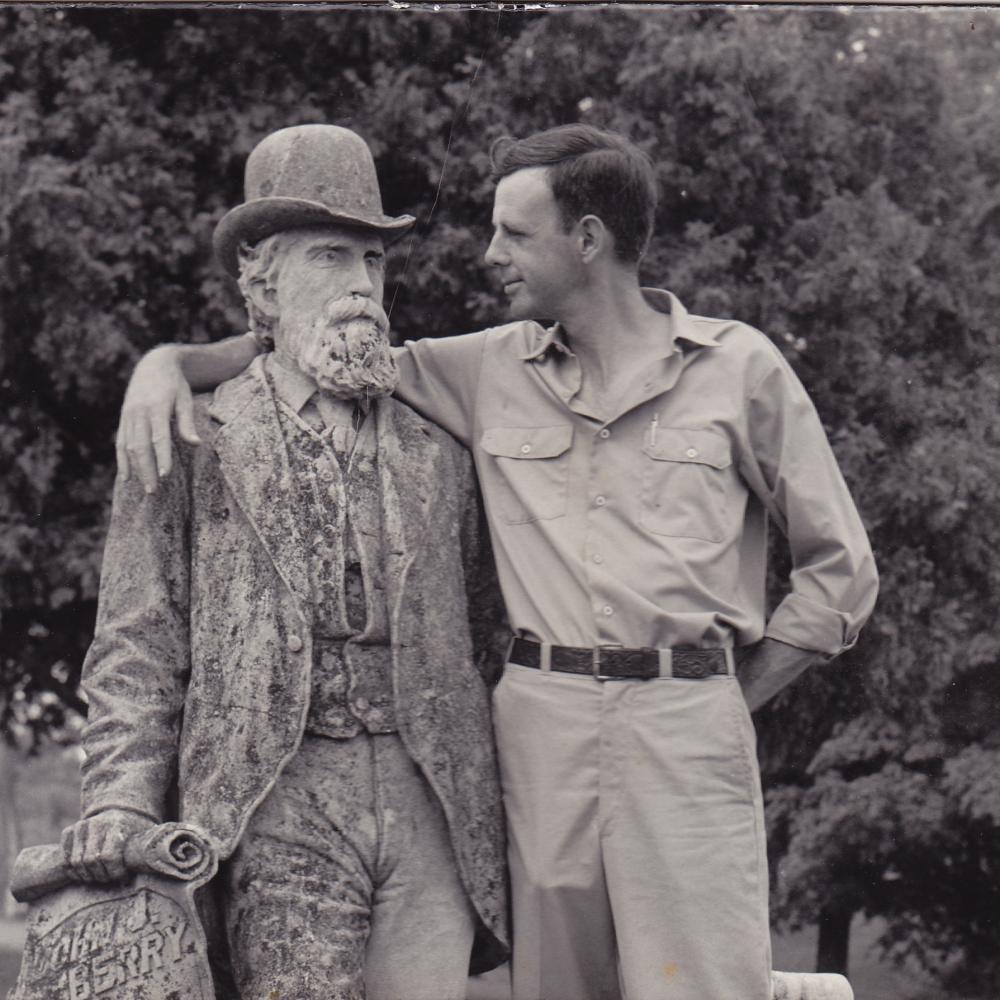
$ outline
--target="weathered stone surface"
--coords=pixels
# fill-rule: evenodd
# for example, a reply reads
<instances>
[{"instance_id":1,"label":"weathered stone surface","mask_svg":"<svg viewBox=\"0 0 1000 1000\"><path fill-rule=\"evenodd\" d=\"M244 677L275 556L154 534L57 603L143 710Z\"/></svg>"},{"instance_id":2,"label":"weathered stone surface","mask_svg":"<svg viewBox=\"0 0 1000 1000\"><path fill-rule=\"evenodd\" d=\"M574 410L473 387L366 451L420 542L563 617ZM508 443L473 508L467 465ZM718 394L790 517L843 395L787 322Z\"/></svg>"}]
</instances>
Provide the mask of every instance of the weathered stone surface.
<instances>
[{"instance_id":1,"label":"weathered stone surface","mask_svg":"<svg viewBox=\"0 0 1000 1000\"><path fill-rule=\"evenodd\" d=\"M772 972L772 1000L854 1000L853 991L847 979L842 976L834 974L817 973Z\"/></svg>"},{"instance_id":2,"label":"weathered stone surface","mask_svg":"<svg viewBox=\"0 0 1000 1000\"><path fill-rule=\"evenodd\" d=\"M98 885L71 884L72 876L63 863L62 851L56 844L26 849L18 858L12 890L19 900L32 900L20 975L8 1000L215 1000L204 932L194 906L193 893L214 875L218 863L214 852L198 831L167 823L130 842L125 854L130 868L139 871L128 884Z\"/></svg>"},{"instance_id":3,"label":"weathered stone surface","mask_svg":"<svg viewBox=\"0 0 1000 1000\"><path fill-rule=\"evenodd\" d=\"M200 831L184 824L164 823L129 841L124 849L126 866L131 873L158 875L182 881L202 883L213 874L217 866L216 854ZM75 882L75 878L65 861L62 848L58 845L40 845L26 848L19 853L14 866L10 887L11 894L20 902L31 902Z\"/></svg>"},{"instance_id":4,"label":"weathered stone surface","mask_svg":"<svg viewBox=\"0 0 1000 1000\"><path fill-rule=\"evenodd\" d=\"M160 877L139 875L128 888L90 885L70 886L32 905L20 975L8 1000L215 1000L203 934L190 897L190 886Z\"/></svg>"},{"instance_id":5,"label":"weathered stone surface","mask_svg":"<svg viewBox=\"0 0 1000 1000\"><path fill-rule=\"evenodd\" d=\"M121 804L165 818L175 781L180 820L206 830L224 859L232 853L248 818L300 744L308 705L313 648L306 544L289 504L291 470L273 399L258 359L246 373L220 387L212 402L200 398L196 407L202 447L178 449L178 467L150 497L135 480L118 481L107 543L97 630L83 673L91 709L86 729L83 798L86 815ZM400 737L442 803L463 883L481 920L482 968L504 957L507 938L503 822L494 750L488 688L478 674L468 622L486 619L476 606L492 570L476 565L480 520L470 456L451 437L393 399L381 399L374 405L381 481L385 598L389 607L393 689Z\"/></svg>"}]
</instances>

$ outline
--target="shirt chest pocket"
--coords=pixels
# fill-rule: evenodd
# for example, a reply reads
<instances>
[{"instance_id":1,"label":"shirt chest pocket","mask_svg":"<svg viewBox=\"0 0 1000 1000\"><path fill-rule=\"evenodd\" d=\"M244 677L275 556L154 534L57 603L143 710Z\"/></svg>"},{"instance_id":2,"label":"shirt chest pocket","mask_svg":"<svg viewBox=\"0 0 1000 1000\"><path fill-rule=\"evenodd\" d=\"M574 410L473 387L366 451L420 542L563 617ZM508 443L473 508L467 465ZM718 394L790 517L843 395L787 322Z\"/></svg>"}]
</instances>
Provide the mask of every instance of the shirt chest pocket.
<instances>
[{"instance_id":1,"label":"shirt chest pocket","mask_svg":"<svg viewBox=\"0 0 1000 1000\"><path fill-rule=\"evenodd\" d=\"M485 464L489 471L483 482L487 502L506 523L515 524L555 518L565 515L567 504L568 472L568 452L572 442L573 428L567 424L547 427L499 428L485 428L480 442L482 450L490 457Z\"/></svg>"},{"instance_id":2,"label":"shirt chest pocket","mask_svg":"<svg viewBox=\"0 0 1000 1000\"><path fill-rule=\"evenodd\" d=\"M727 488L730 480L732 460L729 441L722 433L708 428L682 428L660 427L643 448L645 457L642 463L642 512L639 521L644 528L656 534L718 542L725 537Z\"/></svg>"}]
</instances>

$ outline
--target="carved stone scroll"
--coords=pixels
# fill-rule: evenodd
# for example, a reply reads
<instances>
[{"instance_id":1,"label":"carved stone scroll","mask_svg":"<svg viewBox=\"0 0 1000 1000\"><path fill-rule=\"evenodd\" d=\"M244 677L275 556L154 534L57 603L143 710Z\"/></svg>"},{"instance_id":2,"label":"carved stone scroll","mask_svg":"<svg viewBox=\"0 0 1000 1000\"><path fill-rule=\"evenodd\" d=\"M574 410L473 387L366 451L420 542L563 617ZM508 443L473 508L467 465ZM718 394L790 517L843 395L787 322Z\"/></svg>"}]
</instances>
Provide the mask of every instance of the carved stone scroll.
<instances>
[{"instance_id":1,"label":"carved stone scroll","mask_svg":"<svg viewBox=\"0 0 1000 1000\"><path fill-rule=\"evenodd\" d=\"M19 978L7 1000L215 1000L205 938L194 904L194 891L214 876L218 858L198 830L176 824L166 824L130 842L125 855L130 868L136 873L129 882L108 885L73 884L58 847L29 848L18 857L12 891L20 901L30 901L26 941Z\"/></svg>"}]
</instances>

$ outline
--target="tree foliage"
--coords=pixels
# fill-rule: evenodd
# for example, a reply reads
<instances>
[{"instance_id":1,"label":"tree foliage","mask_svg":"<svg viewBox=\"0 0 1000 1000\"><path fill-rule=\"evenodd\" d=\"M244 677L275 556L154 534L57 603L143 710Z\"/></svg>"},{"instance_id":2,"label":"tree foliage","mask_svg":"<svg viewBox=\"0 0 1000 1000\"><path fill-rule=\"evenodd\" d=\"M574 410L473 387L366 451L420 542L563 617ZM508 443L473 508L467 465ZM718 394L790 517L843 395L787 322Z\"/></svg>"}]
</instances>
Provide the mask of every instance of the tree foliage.
<instances>
[{"instance_id":1,"label":"tree foliage","mask_svg":"<svg viewBox=\"0 0 1000 1000\"><path fill-rule=\"evenodd\" d=\"M855 649L798 683L759 718L773 865L773 913L784 925L816 922L825 908L887 917L886 947L915 957L970 993L994 997L1000 984L996 921L1000 908L1000 634L994 624L1000 589L997 304L992 262L1000 249L1000 130L995 113L1000 19L987 10L687 9L564 10L547 12L82 10L0 9L0 435L0 701L5 725L58 726L63 706L80 709L74 690L92 622L113 460L112 436L124 381L137 355L162 340L209 340L243 329L236 289L210 258L211 228L225 209L241 200L242 162L261 136L282 125L325 120L357 128L375 151L387 210L417 215L417 231L395 249L387 298L397 332L437 337L486 325L502 315L500 296L481 258L489 232L488 144L497 137L578 119L623 130L650 152L658 171L663 201L643 277L677 292L696 312L737 316L764 329L790 358L816 402L872 535L882 575L880 607Z\"/></svg>"}]
</instances>

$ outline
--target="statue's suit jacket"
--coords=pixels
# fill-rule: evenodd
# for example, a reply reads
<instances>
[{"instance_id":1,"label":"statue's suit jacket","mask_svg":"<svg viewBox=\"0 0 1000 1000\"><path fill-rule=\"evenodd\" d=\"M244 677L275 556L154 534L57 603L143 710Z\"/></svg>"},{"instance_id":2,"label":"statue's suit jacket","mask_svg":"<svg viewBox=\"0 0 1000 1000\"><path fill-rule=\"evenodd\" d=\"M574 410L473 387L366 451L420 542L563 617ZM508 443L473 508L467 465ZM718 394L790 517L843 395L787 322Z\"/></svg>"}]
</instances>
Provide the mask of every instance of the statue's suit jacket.
<instances>
[{"instance_id":1,"label":"statue's suit jacket","mask_svg":"<svg viewBox=\"0 0 1000 1000\"><path fill-rule=\"evenodd\" d=\"M232 854L254 809L263 800L300 744L308 708L312 646L307 544L295 517L290 466L271 388L259 357L246 372L195 402L201 446L174 445L178 466L149 497L134 479L117 481L104 563L96 634L83 668L90 713L85 731L82 800L85 817L114 806L198 825L208 833L224 859ZM469 620L487 633L498 625L487 543L470 458L450 436L394 399L379 399L372 408L378 437L387 603L389 609L396 713L401 739L442 803L462 879L481 921L473 969L488 968L505 957L507 934L503 823L484 663L477 667Z\"/></svg>"}]
</instances>

